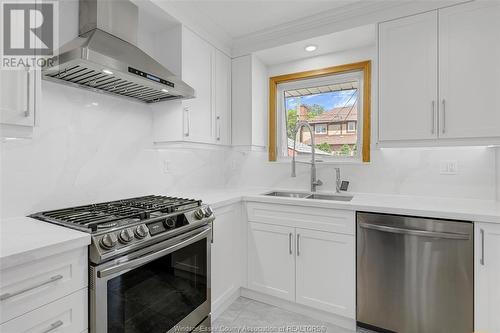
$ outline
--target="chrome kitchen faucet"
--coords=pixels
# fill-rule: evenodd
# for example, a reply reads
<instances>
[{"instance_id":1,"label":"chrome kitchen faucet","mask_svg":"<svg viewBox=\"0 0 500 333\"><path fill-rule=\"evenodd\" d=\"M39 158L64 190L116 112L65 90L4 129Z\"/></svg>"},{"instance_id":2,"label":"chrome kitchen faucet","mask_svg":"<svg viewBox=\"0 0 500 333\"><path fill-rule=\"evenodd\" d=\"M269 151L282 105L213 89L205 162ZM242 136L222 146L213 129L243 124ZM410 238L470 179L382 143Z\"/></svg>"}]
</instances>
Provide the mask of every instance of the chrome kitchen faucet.
<instances>
[{"instance_id":1,"label":"chrome kitchen faucet","mask_svg":"<svg viewBox=\"0 0 500 333\"><path fill-rule=\"evenodd\" d=\"M295 157L296 153L296 142L297 138L296 137L298 132L302 127L306 127L309 131L311 135L311 144L312 158L310 163L311 165L311 192L316 192L317 186L321 186L323 184L321 180L317 179L316 170L315 147L314 133L311 127L307 122L303 121L299 121L295 129L294 134L294 145L292 154L292 168L291 177L296 177L296 161Z\"/></svg>"}]
</instances>

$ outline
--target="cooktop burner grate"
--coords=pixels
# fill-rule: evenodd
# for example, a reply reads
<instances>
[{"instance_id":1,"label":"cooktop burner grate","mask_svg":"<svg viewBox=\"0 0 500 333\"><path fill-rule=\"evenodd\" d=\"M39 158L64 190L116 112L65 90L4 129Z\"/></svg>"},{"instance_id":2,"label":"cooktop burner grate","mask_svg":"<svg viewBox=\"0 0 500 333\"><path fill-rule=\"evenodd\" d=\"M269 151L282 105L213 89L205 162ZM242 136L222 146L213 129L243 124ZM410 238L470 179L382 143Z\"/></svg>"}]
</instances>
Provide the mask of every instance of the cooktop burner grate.
<instances>
[{"instance_id":1,"label":"cooktop burner grate","mask_svg":"<svg viewBox=\"0 0 500 333\"><path fill-rule=\"evenodd\" d=\"M38 219L63 225L81 230L90 232L115 226L121 224L131 223L152 217L175 212L181 210L194 208L201 205L201 201L197 200L173 197L159 196L154 195L141 197L75 207L38 213L31 216Z\"/></svg>"}]
</instances>

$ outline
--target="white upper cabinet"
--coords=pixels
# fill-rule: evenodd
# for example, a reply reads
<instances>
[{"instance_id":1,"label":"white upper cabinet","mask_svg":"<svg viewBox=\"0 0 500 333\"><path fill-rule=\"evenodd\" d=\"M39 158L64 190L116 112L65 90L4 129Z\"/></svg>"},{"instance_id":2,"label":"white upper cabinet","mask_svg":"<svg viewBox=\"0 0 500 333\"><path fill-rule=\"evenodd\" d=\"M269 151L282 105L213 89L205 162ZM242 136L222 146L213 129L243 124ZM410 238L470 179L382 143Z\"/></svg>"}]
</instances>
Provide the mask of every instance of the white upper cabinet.
<instances>
[{"instance_id":1,"label":"white upper cabinet","mask_svg":"<svg viewBox=\"0 0 500 333\"><path fill-rule=\"evenodd\" d=\"M215 133L216 143L223 145L227 145L231 144L231 59L219 50L215 50L215 114L216 118L215 129Z\"/></svg>"},{"instance_id":2,"label":"white upper cabinet","mask_svg":"<svg viewBox=\"0 0 500 333\"><path fill-rule=\"evenodd\" d=\"M33 78L34 72L28 69L12 70L0 70L0 122L3 124L7 124L27 126L34 126L34 91Z\"/></svg>"},{"instance_id":3,"label":"white upper cabinet","mask_svg":"<svg viewBox=\"0 0 500 333\"><path fill-rule=\"evenodd\" d=\"M443 138L477 138L500 137L500 67L498 63L500 56L500 1L476 1L439 10L439 89L441 113L440 118L441 127L439 136Z\"/></svg>"},{"instance_id":4,"label":"white upper cabinet","mask_svg":"<svg viewBox=\"0 0 500 333\"><path fill-rule=\"evenodd\" d=\"M379 112L379 137L380 141L403 140L421 140L437 138L437 65L438 61L437 26L437 12L429 12L422 14L380 24L379 29L379 59L380 63Z\"/></svg>"},{"instance_id":5,"label":"white upper cabinet","mask_svg":"<svg viewBox=\"0 0 500 333\"><path fill-rule=\"evenodd\" d=\"M500 143L500 68L497 64L500 57L500 1L475 1L379 24L379 146L430 145L484 145Z\"/></svg>"},{"instance_id":6,"label":"white upper cabinet","mask_svg":"<svg viewBox=\"0 0 500 333\"><path fill-rule=\"evenodd\" d=\"M13 70L0 70L0 123L2 136L11 137L29 137L32 133L32 129L35 124L35 116L39 102L40 90L40 77L39 72L29 68L26 68Z\"/></svg>"},{"instance_id":7,"label":"white upper cabinet","mask_svg":"<svg viewBox=\"0 0 500 333\"><path fill-rule=\"evenodd\" d=\"M499 301L500 297L500 225L484 223L475 223L475 306L475 330L478 332L500 333L500 305Z\"/></svg>"},{"instance_id":8,"label":"white upper cabinet","mask_svg":"<svg viewBox=\"0 0 500 333\"><path fill-rule=\"evenodd\" d=\"M184 123L186 140L189 141L212 143L214 139L215 118L213 104L213 93L215 65L215 49L209 43L202 39L189 29L182 29L182 80L194 88L196 97L192 99L184 100L183 105L185 113Z\"/></svg>"},{"instance_id":9,"label":"white upper cabinet","mask_svg":"<svg viewBox=\"0 0 500 333\"><path fill-rule=\"evenodd\" d=\"M182 50L179 59L181 71L182 80L194 88L196 97L180 101L169 101L152 104L154 119L154 141L158 143L179 142L191 142L195 143L229 145L231 141L231 59L188 28L183 26L160 35L156 48L160 48L166 45L170 48L178 47ZM160 50L155 52L158 61L162 62L162 56L170 54ZM162 63L168 63L167 59Z\"/></svg>"}]
</instances>

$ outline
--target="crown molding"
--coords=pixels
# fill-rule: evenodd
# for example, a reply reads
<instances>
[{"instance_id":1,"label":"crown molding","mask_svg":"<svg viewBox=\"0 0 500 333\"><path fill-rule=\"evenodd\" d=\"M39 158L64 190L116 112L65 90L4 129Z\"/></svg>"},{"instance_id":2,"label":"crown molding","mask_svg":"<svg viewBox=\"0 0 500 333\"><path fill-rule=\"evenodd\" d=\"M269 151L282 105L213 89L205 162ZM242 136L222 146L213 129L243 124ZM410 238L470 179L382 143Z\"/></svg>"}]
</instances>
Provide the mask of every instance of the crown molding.
<instances>
[{"instance_id":1,"label":"crown molding","mask_svg":"<svg viewBox=\"0 0 500 333\"><path fill-rule=\"evenodd\" d=\"M415 1L371 1L367 2L363 1L357 2L297 20L282 24L234 39L233 44L232 53L233 57L237 57L261 50L315 37L369 24L373 24L397 18L448 6L467 1L463 0Z\"/></svg>"}]
</instances>

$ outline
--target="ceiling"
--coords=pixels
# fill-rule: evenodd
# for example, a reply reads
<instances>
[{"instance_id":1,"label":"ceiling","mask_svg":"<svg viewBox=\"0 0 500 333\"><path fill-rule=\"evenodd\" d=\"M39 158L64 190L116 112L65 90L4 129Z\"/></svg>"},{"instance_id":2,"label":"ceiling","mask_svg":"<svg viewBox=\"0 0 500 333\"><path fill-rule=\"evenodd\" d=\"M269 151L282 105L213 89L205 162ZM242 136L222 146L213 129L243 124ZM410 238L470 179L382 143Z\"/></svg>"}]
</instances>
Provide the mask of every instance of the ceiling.
<instances>
[{"instance_id":1,"label":"ceiling","mask_svg":"<svg viewBox=\"0 0 500 333\"><path fill-rule=\"evenodd\" d=\"M260 60L267 65L271 65L288 62L320 55L348 50L375 45L376 39L376 32L375 25L367 25L334 33L312 38L267 49L256 52ZM313 45L317 46L317 50L308 53L304 48L308 45Z\"/></svg>"},{"instance_id":2,"label":"ceiling","mask_svg":"<svg viewBox=\"0 0 500 333\"><path fill-rule=\"evenodd\" d=\"M297 21L303 18L361 1L359 0L298 0L294 1L280 0L260 0L255 1L237 0L214 1L212 0L175 0L168 3L183 12L189 12L202 14L204 18L209 20L227 33L232 38L237 38L293 21Z\"/></svg>"}]
</instances>

